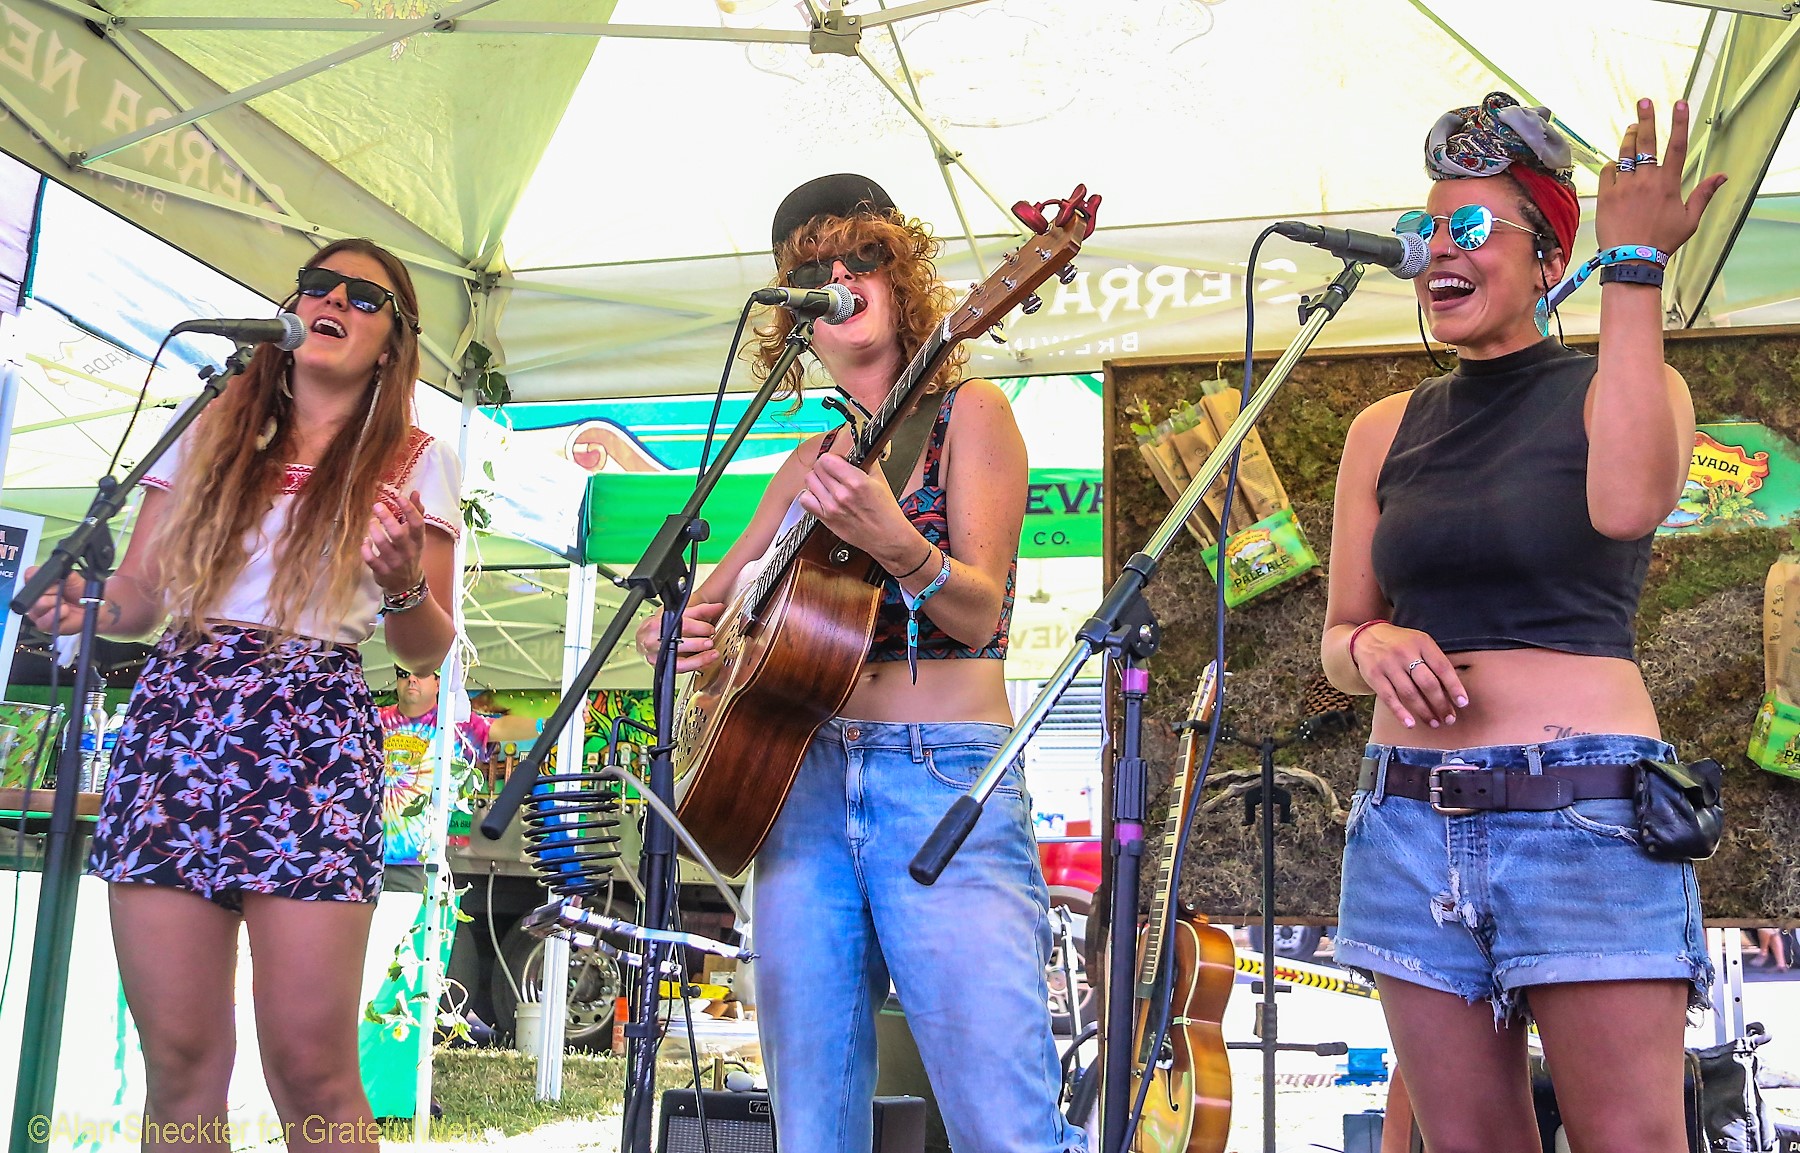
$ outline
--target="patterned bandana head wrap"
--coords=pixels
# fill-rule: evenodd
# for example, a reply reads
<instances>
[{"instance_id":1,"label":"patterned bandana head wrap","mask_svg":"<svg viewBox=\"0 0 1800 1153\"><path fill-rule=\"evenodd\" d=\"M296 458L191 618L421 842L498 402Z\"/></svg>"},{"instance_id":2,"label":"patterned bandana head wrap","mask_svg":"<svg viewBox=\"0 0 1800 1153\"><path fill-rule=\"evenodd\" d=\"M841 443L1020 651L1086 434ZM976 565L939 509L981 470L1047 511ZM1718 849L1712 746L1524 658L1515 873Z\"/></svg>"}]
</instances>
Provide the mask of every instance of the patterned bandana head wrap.
<instances>
[{"instance_id":1,"label":"patterned bandana head wrap","mask_svg":"<svg viewBox=\"0 0 1800 1153\"><path fill-rule=\"evenodd\" d=\"M1572 179L1573 163L1571 144L1553 122L1548 107L1525 108L1510 94L1496 91L1487 95L1479 105L1454 109L1440 117L1429 132L1425 147L1427 174L1434 180L1489 177L1509 172L1544 215L1565 254L1571 253L1580 213Z\"/></svg>"}]
</instances>

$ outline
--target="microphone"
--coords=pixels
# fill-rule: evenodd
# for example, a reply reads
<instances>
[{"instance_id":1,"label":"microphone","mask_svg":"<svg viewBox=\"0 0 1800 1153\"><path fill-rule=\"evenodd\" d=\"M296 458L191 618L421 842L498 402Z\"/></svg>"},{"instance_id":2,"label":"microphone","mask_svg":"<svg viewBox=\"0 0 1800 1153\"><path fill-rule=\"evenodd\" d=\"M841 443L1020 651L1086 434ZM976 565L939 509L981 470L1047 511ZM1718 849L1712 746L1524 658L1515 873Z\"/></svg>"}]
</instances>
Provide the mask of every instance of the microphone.
<instances>
[{"instance_id":1,"label":"microphone","mask_svg":"<svg viewBox=\"0 0 1800 1153\"><path fill-rule=\"evenodd\" d=\"M1400 279L1412 279L1424 270L1430 260L1429 243L1417 234L1385 236L1349 229L1330 228L1294 221L1282 221L1274 225L1274 232L1294 240L1319 247L1341 258L1381 265Z\"/></svg>"},{"instance_id":2,"label":"microphone","mask_svg":"<svg viewBox=\"0 0 1800 1153\"><path fill-rule=\"evenodd\" d=\"M758 290L750 297L757 304L782 306L799 315L815 317L828 324L840 324L855 314L855 297L848 288L840 284L830 283L820 289L808 290L773 287Z\"/></svg>"},{"instance_id":3,"label":"microphone","mask_svg":"<svg viewBox=\"0 0 1800 1153\"><path fill-rule=\"evenodd\" d=\"M170 335L186 332L224 336L245 344L271 343L285 351L291 351L303 344L307 334L304 325L296 315L284 311L271 318L241 319L195 319L182 322L172 329Z\"/></svg>"}]
</instances>

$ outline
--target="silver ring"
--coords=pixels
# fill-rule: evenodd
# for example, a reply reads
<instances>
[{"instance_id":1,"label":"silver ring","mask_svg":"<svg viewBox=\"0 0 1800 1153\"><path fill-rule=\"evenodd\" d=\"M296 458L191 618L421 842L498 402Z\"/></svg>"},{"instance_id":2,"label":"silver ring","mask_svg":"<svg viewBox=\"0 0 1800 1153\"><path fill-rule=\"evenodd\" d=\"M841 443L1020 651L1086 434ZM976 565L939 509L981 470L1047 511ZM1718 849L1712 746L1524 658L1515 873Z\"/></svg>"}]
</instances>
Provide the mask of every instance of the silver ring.
<instances>
[{"instance_id":1,"label":"silver ring","mask_svg":"<svg viewBox=\"0 0 1800 1153\"><path fill-rule=\"evenodd\" d=\"M1657 157L1652 154L1639 153L1634 156L1634 166L1649 166L1656 165L1658 161Z\"/></svg>"},{"instance_id":2,"label":"silver ring","mask_svg":"<svg viewBox=\"0 0 1800 1153\"><path fill-rule=\"evenodd\" d=\"M1638 162L1635 158L1627 157L1620 157L1617 161L1617 170L1621 173L1629 173L1634 171Z\"/></svg>"},{"instance_id":3,"label":"silver ring","mask_svg":"<svg viewBox=\"0 0 1800 1153\"><path fill-rule=\"evenodd\" d=\"M1413 670L1422 665L1426 664L1425 658L1417 658L1410 662L1405 666L1405 670L1410 674Z\"/></svg>"}]
</instances>

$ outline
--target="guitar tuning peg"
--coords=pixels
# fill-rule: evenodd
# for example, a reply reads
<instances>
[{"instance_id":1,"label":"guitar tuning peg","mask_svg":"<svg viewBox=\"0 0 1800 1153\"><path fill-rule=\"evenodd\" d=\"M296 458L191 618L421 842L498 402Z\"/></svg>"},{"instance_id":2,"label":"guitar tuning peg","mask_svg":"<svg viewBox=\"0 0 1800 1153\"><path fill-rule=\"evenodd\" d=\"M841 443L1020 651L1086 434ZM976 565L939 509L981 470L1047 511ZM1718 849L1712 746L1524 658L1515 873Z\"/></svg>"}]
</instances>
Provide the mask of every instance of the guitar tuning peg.
<instances>
[{"instance_id":1,"label":"guitar tuning peg","mask_svg":"<svg viewBox=\"0 0 1800 1153\"><path fill-rule=\"evenodd\" d=\"M1038 311L1042 306L1043 302L1041 298L1034 293L1026 296L1021 303L1022 311L1029 315Z\"/></svg>"},{"instance_id":2,"label":"guitar tuning peg","mask_svg":"<svg viewBox=\"0 0 1800 1153\"><path fill-rule=\"evenodd\" d=\"M1007 339L1005 334L998 324L988 329L988 336L996 343L1001 344L1005 344Z\"/></svg>"},{"instance_id":3,"label":"guitar tuning peg","mask_svg":"<svg viewBox=\"0 0 1800 1153\"><path fill-rule=\"evenodd\" d=\"M1066 285L1072 283L1076 278L1079 273L1072 262L1062 268L1057 274L1057 278L1061 283Z\"/></svg>"}]
</instances>

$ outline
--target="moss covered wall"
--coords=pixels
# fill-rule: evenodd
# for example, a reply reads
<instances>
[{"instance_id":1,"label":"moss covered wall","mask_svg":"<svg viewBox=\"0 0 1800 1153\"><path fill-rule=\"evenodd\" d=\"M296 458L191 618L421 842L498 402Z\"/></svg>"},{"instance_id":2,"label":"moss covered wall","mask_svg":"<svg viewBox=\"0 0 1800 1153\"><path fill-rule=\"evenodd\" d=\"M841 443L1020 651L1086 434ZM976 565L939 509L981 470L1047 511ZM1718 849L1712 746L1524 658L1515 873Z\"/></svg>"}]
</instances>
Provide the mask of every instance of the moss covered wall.
<instances>
[{"instance_id":1,"label":"moss covered wall","mask_svg":"<svg viewBox=\"0 0 1800 1153\"><path fill-rule=\"evenodd\" d=\"M1639 620L1639 659L1668 737L1688 757L1712 755L1725 765L1729 831L1715 858L1700 865L1704 909L1710 921L1800 921L1800 783L1753 768L1743 752L1762 693L1761 610L1763 577L1777 554L1790 548L1791 526L1770 527L1657 540ZM1366 405L1435 373L1422 349L1416 346L1314 351L1300 362L1260 422L1260 434L1284 480L1299 520L1327 564L1336 466L1349 423ZM1171 506L1138 453L1126 409L1142 400L1158 413L1201 394L1201 381L1222 377L1237 387L1242 357L1197 355L1180 361L1140 359L1112 362L1105 373L1106 565L1109 581L1122 560L1148 540ZM1301 694L1315 673L1326 598L1323 575L1233 610L1228 621L1229 719L1246 733L1285 732L1301 717ZM1689 381L1700 422L1754 419L1800 442L1800 327L1670 334L1666 357ZM1151 813L1160 812L1179 747L1171 723L1184 715L1197 675L1211 656L1213 588L1194 538L1183 531L1147 591L1164 631L1147 712L1144 753L1151 763ZM1335 914L1344 826L1319 794L1296 789L1293 823L1278 830L1278 916L1326 920ZM1259 912L1256 828L1243 826L1241 805L1232 801L1199 818L1184 874L1183 899L1226 921ZM1329 782L1340 810L1348 807L1372 700L1359 697L1357 729L1348 735L1280 751L1276 764L1309 769ZM1214 774L1257 767L1255 753L1230 748L1214 766ZM1277 357L1272 353L1256 362L1259 381Z\"/></svg>"}]
</instances>

